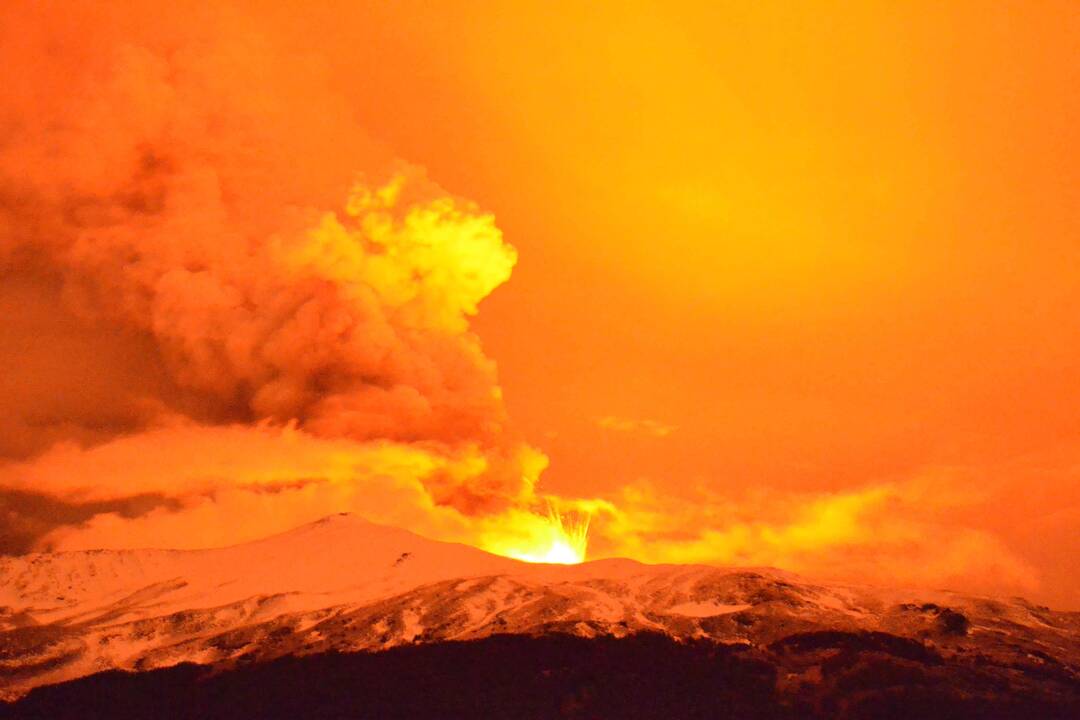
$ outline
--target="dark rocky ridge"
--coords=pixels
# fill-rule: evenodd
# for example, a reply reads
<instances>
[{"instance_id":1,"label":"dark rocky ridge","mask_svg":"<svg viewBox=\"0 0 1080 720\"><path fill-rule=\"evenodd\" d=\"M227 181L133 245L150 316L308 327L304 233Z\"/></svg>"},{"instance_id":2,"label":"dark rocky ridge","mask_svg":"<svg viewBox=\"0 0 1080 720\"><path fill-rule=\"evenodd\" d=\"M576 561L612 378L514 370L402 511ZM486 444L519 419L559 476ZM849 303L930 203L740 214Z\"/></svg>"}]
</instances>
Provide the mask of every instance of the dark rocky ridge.
<instances>
[{"instance_id":1,"label":"dark rocky ridge","mask_svg":"<svg viewBox=\"0 0 1080 720\"><path fill-rule=\"evenodd\" d=\"M143 717L190 719L299 718L602 718L652 719L709 718L831 719L910 718L933 720L1037 718L1051 720L1080 717L1080 686L1074 676L1036 664L1006 668L985 657L944 656L920 642L884 633L823 631L791 635L764 647L719 644L709 640L676 641L662 634L585 638L556 634L541 636L497 635L479 640L404 646L376 653L327 653L256 663L242 655L229 671L188 664L141 673L112 671L54 686L38 688L17 703L0 707L0 719L102 720Z\"/></svg>"}]
</instances>

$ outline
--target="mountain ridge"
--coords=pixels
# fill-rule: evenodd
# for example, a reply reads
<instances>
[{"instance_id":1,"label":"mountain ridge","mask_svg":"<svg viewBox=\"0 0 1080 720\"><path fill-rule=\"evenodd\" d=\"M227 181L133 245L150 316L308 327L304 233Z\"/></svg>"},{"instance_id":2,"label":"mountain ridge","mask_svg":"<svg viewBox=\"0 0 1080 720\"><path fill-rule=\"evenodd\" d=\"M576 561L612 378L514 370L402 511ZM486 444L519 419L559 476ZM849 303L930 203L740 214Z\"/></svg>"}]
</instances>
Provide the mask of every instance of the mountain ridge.
<instances>
[{"instance_id":1,"label":"mountain ridge","mask_svg":"<svg viewBox=\"0 0 1080 720\"><path fill-rule=\"evenodd\" d=\"M794 654L816 653L813 643L844 643L843 636L861 638L873 648L910 646L964 666L987 663L1008 677L1024 678L1052 670L1073 683L1080 677L1080 613L1058 612L1020 600L979 597L946 591L907 590L812 582L780 569L647 564L625 559L600 560L571 566L530 564L489 554L468 546L439 542L349 516L332 516L268 538L214 550L81 551L0 559L0 696L12 701L37 686L64 682L105 670L145 671L189 662L225 670L254 663L337 652L384 651L397 646L479 640L500 635L627 638L641 633L659 634L678 642L705 641Z\"/></svg>"}]
</instances>

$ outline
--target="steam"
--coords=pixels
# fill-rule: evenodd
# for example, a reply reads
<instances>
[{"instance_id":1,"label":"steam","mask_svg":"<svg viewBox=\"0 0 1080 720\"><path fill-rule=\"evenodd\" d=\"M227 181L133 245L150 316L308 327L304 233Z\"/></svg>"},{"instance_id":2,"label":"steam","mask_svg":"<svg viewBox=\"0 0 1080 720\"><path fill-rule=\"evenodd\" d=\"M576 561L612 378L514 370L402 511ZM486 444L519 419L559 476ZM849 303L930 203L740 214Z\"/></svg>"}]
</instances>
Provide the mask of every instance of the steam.
<instances>
[{"instance_id":1,"label":"steam","mask_svg":"<svg viewBox=\"0 0 1080 720\"><path fill-rule=\"evenodd\" d=\"M422 461L424 487L433 502L473 515L529 500L543 457L512 437L494 369L467 324L482 299L508 279L517 257L488 214L451 195L371 140L318 70L318 58L285 53L246 16L209 9L158 20L138 8L125 15L22 2L5 9L2 60L16 86L0 98L0 273L2 302L16 312L27 308L43 322L7 325L3 365L17 368L9 377L1 453L28 462L59 442L75 442L85 450L62 449L87 464L59 477L21 463L8 467L5 485L46 493L72 493L103 498L157 491L172 497L244 486L244 471L208 478L189 458L172 456L176 432L211 428L288 426L296 437L348 441L350 454L365 456L395 444ZM129 457L108 470L93 470L93 448L146 432L138 452L161 477L137 471ZM77 345L67 366L57 336ZM357 478L372 476L361 461L351 469ZM161 466L166 457L184 477Z\"/></svg>"}]
</instances>

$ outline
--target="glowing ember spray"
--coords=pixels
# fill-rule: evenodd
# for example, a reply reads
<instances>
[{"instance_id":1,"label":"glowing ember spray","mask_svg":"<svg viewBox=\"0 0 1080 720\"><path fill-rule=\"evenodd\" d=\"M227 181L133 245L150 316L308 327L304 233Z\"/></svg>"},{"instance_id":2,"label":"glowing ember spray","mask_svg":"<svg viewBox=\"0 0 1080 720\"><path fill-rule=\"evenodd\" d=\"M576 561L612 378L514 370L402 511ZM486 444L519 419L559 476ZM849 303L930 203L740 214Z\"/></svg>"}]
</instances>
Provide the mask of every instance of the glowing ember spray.
<instances>
[{"instance_id":1,"label":"glowing ember spray","mask_svg":"<svg viewBox=\"0 0 1080 720\"><path fill-rule=\"evenodd\" d=\"M583 562L586 557L590 515L576 512L563 512L551 505L546 518L535 517L541 522L530 523L524 529L528 536L521 538L510 538L502 537L489 542L486 547L492 552L528 562L562 564L575 564Z\"/></svg>"}]
</instances>

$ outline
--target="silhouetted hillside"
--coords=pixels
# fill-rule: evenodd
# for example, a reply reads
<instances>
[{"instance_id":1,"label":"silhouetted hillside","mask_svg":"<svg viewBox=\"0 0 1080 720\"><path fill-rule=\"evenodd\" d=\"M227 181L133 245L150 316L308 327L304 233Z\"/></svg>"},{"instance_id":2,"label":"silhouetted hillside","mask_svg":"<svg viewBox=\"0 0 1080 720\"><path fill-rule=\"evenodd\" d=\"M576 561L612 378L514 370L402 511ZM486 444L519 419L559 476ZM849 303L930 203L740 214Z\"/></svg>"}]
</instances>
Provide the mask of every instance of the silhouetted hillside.
<instances>
[{"instance_id":1,"label":"silhouetted hillside","mask_svg":"<svg viewBox=\"0 0 1080 720\"><path fill-rule=\"evenodd\" d=\"M0 708L0 718L96 719L141 718L469 718L657 718L928 718L1080 718L1080 684L1069 674L1046 665L1042 670L1003 668L980 658L945 658L917 642L883 633L819 632L793 636L768 648L718 644L705 640L679 643L663 635L641 634L625 638L494 636L475 641L404 646L377 653L321 654L256 663L244 658L228 669L189 665L138 673L111 671L54 686L37 688L19 702Z\"/></svg>"}]
</instances>

